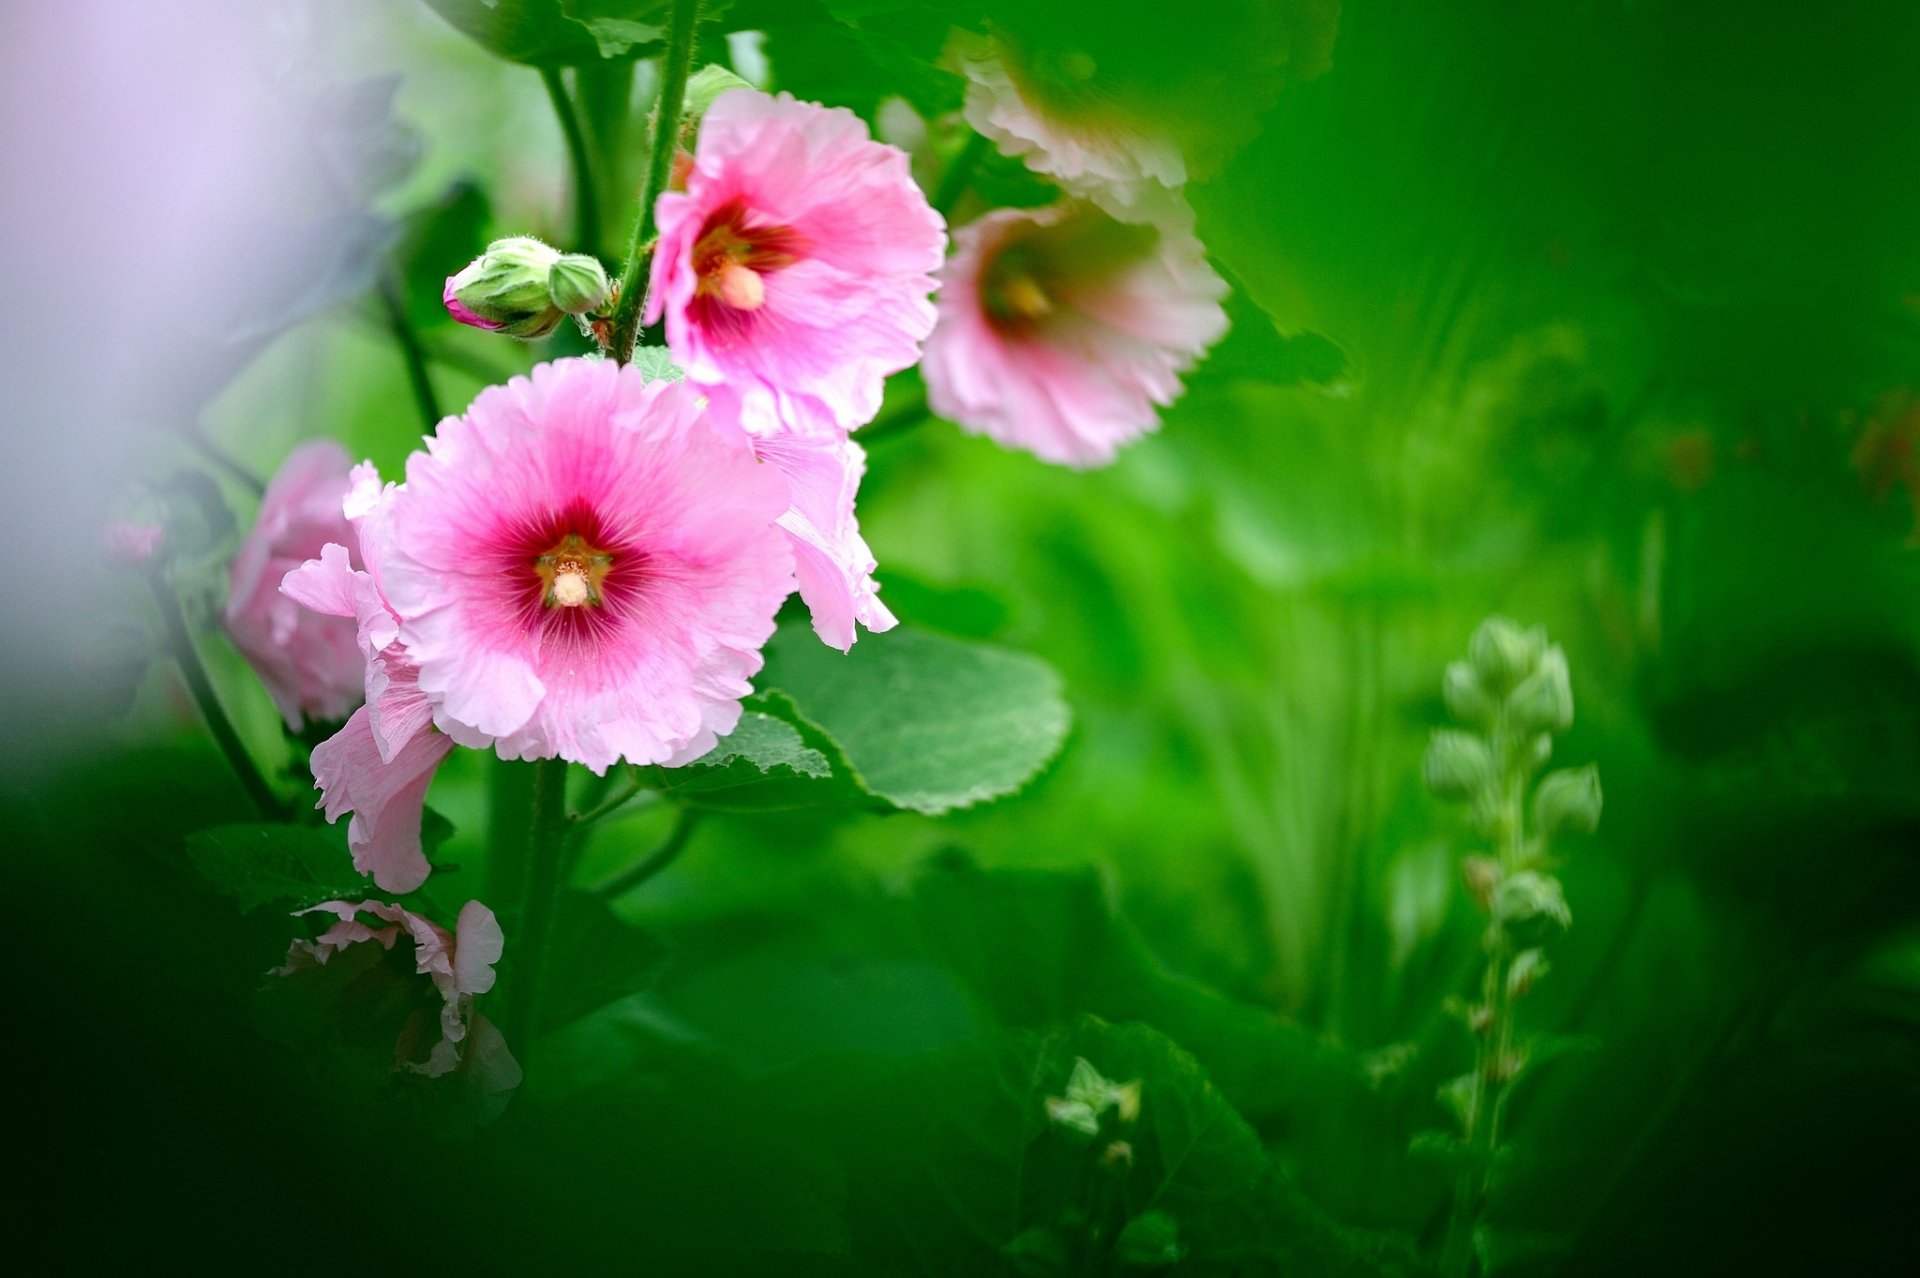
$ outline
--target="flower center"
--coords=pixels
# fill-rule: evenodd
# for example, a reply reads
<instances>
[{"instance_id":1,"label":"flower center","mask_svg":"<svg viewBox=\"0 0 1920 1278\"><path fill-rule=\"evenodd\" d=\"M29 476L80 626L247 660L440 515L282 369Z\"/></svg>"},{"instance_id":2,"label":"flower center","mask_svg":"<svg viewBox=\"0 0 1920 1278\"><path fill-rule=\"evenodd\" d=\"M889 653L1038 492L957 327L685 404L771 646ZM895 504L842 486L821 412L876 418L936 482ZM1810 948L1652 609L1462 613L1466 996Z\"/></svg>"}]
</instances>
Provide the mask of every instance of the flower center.
<instances>
[{"instance_id":1,"label":"flower center","mask_svg":"<svg viewBox=\"0 0 1920 1278\"><path fill-rule=\"evenodd\" d=\"M542 601L544 607L576 608L584 606L598 606L603 603L602 584L613 563L613 556L591 545L578 533L567 533L557 544L534 558L534 567L543 584Z\"/></svg>"},{"instance_id":2,"label":"flower center","mask_svg":"<svg viewBox=\"0 0 1920 1278\"><path fill-rule=\"evenodd\" d=\"M708 221L692 251L697 296L711 298L737 311L754 312L766 302L766 277L798 261L805 250L805 239L793 228L776 225L749 225L749 213L738 199L718 209Z\"/></svg>"}]
</instances>

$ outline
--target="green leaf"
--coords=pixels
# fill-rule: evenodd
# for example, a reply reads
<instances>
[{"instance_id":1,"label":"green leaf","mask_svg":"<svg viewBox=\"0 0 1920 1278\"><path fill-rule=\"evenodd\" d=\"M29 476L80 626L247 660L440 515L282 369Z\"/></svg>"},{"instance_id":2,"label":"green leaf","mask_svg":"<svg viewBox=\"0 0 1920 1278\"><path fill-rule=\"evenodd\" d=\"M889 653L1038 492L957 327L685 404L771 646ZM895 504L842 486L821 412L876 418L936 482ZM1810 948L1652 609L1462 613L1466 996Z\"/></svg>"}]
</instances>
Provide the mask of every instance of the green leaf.
<instances>
[{"instance_id":1,"label":"green leaf","mask_svg":"<svg viewBox=\"0 0 1920 1278\"><path fill-rule=\"evenodd\" d=\"M1184 1251L1179 1242L1178 1223L1171 1213L1156 1208L1129 1221L1119 1236L1116 1248L1118 1259L1122 1265L1137 1267L1161 1267L1175 1264L1183 1258Z\"/></svg>"},{"instance_id":2,"label":"green leaf","mask_svg":"<svg viewBox=\"0 0 1920 1278\"><path fill-rule=\"evenodd\" d=\"M1064 742L1070 718L1057 673L1032 656L905 628L865 638L846 655L825 647L805 625L786 625L768 646L765 686L787 693L801 715L833 737L870 792L893 806L935 815L1017 792L1051 760Z\"/></svg>"},{"instance_id":3,"label":"green leaf","mask_svg":"<svg viewBox=\"0 0 1920 1278\"><path fill-rule=\"evenodd\" d=\"M617 918L606 903L590 892L568 891L557 900L546 964L540 983L539 1032L559 1030L589 1013L650 986L668 954L667 948L658 938Z\"/></svg>"},{"instance_id":4,"label":"green leaf","mask_svg":"<svg viewBox=\"0 0 1920 1278\"><path fill-rule=\"evenodd\" d=\"M891 806L871 795L832 739L797 713L790 699L776 691L750 700L738 726L705 756L679 768L645 768L646 785L703 808L734 811L772 811L811 808L886 808Z\"/></svg>"},{"instance_id":5,"label":"green leaf","mask_svg":"<svg viewBox=\"0 0 1920 1278\"><path fill-rule=\"evenodd\" d=\"M527 65L549 67L582 65L604 59L642 56L662 39L671 0L426 0L448 23L502 58Z\"/></svg>"},{"instance_id":6,"label":"green leaf","mask_svg":"<svg viewBox=\"0 0 1920 1278\"><path fill-rule=\"evenodd\" d=\"M407 317L416 330L452 324L442 298L444 280L462 269L484 250L491 211L485 192L472 182L462 181L450 185L437 200L408 218L392 256L403 281Z\"/></svg>"},{"instance_id":7,"label":"green leaf","mask_svg":"<svg viewBox=\"0 0 1920 1278\"><path fill-rule=\"evenodd\" d=\"M186 838L186 850L193 864L218 891L234 898L242 912L277 903L290 911L333 899L362 899L371 889L369 880L353 868L343 826L321 828L262 823L225 825L191 834Z\"/></svg>"},{"instance_id":8,"label":"green leaf","mask_svg":"<svg viewBox=\"0 0 1920 1278\"><path fill-rule=\"evenodd\" d=\"M631 365L640 371L645 381L682 381L686 372L673 363L670 352L663 346L642 346L635 349Z\"/></svg>"}]
</instances>

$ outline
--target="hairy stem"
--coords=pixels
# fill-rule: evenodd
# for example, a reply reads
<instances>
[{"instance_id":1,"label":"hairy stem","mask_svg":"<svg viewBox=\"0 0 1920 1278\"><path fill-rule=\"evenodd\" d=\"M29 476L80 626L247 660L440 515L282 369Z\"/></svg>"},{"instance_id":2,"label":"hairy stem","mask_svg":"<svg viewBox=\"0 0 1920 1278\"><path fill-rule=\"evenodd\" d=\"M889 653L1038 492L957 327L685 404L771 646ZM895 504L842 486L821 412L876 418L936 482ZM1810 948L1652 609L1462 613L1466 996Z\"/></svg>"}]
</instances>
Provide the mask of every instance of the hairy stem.
<instances>
[{"instance_id":1,"label":"hairy stem","mask_svg":"<svg viewBox=\"0 0 1920 1278\"><path fill-rule=\"evenodd\" d=\"M521 903L521 931L511 999L507 1008L506 1033L510 1042L530 1043L537 1010L545 951L556 899L562 880L561 865L566 829L565 796L568 768L566 760L554 758L538 762L533 779L532 818L527 840L526 885Z\"/></svg>"},{"instance_id":2,"label":"hairy stem","mask_svg":"<svg viewBox=\"0 0 1920 1278\"><path fill-rule=\"evenodd\" d=\"M675 823L661 843L640 862L629 869L602 883L596 890L604 899L614 899L640 886L668 867L684 850L700 817L699 810L685 805L678 814Z\"/></svg>"},{"instance_id":3,"label":"hairy stem","mask_svg":"<svg viewBox=\"0 0 1920 1278\"><path fill-rule=\"evenodd\" d=\"M600 207L587 142L577 113L558 68L542 67L541 76L565 140L572 176L572 198L575 223L573 251L597 256L600 248Z\"/></svg>"},{"instance_id":4,"label":"hairy stem","mask_svg":"<svg viewBox=\"0 0 1920 1278\"><path fill-rule=\"evenodd\" d=\"M583 833L593 824L617 811L637 796L645 788L641 776L637 768L629 771L628 783L613 795L586 812L577 814L570 818L570 833L576 837Z\"/></svg>"},{"instance_id":5,"label":"hairy stem","mask_svg":"<svg viewBox=\"0 0 1920 1278\"><path fill-rule=\"evenodd\" d=\"M378 291L389 329L402 355L413 397L422 420L424 435L433 435L443 415L430 377L428 356L407 315L404 299L398 282L390 272L382 278Z\"/></svg>"},{"instance_id":6,"label":"hairy stem","mask_svg":"<svg viewBox=\"0 0 1920 1278\"><path fill-rule=\"evenodd\" d=\"M157 571L146 574L162 621L168 648L209 730L260 815L271 820L284 819L286 811L246 749L216 693L206 669L198 653L177 596Z\"/></svg>"},{"instance_id":7,"label":"hairy stem","mask_svg":"<svg viewBox=\"0 0 1920 1278\"><path fill-rule=\"evenodd\" d=\"M631 359L646 299L646 288L656 232L655 207L659 195L667 189L674 161L701 0L674 0L667 49L664 58L647 168L612 325L610 354L622 366Z\"/></svg>"}]
</instances>

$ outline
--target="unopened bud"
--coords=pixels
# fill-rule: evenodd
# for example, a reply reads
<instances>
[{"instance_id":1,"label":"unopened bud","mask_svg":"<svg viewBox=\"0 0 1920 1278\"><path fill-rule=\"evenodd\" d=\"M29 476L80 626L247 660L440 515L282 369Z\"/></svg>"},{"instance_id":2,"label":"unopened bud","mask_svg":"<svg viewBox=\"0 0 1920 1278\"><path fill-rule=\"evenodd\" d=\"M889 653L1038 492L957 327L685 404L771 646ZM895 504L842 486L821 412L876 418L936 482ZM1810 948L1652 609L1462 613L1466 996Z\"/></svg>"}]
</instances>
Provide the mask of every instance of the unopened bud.
<instances>
[{"instance_id":1,"label":"unopened bud","mask_svg":"<svg viewBox=\"0 0 1920 1278\"><path fill-rule=\"evenodd\" d=\"M1487 790L1494 778L1494 765L1488 746L1479 736L1455 730L1443 729L1434 733L1423 761L1423 776L1428 787L1439 797L1458 800L1469 799Z\"/></svg>"},{"instance_id":2,"label":"unopened bud","mask_svg":"<svg viewBox=\"0 0 1920 1278\"><path fill-rule=\"evenodd\" d=\"M158 523L140 523L117 521L108 523L102 530L102 548L108 563L118 567L138 567L152 559L164 537L164 527Z\"/></svg>"},{"instance_id":3,"label":"unopened bud","mask_svg":"<svg viewBox=\"0 0 1920 1278\"><path fill-rule=\"evenodd\" d=\"M1492 900L1494 922L1508 945L1515 949L1536 948L1556 939L1570 927L1571 917L1559 880L1535 871L1521 871L1505 878L1495 889Z\"/></svg>"},{"instance_id":4,"label":"unopened bud","mask_svg":"<svg viewBox=\"0 0 1920 1278\"><path fill-rule=\"evenodd\" d=\"M1516 999L1525 996L1531 989L1534 983L1548 972L1550 966L1539 948L1524 949L1515 955L1509 967L1507 982L1509 998Z\"/></svg>"},{"instance_id":5,"label":"unopened bud","mask_svg":"<svg viewBox=\"0 0 1920 1278\"><path fill-rule=\"evenodd\" d=\"M1509 715L1516 730L1525 733L1563 733L1572 725L1574 708L1567 665L1564 654L1556 645L1542 653L1535 669L1514 690L1507 702Z\"/></svg>"},{"instance_id":6,"label":"unopened bud","mask_svg":"<svg viewBox=\"0 0 1920 1278\"><path fill-rule=\"evenodd\" d=\"M585 254L563 254L549 268L548 291L553 304L568 315L583 315L602 310L612 298L613 290L604 268L598 260Z\"/></svg>"},{"instance_id":7,"label":"unopened bud","mask_svg":"<svg viewBox=\"0 0 1920 1278\"><path fill-rule=\"evenodd\" d=\"M1596 830L1602 808L1602 794L1596 766L1588 765L1580 768L1556 770L1542 778L1534 794L1533 810L1536 827L1543 837L1551 838L1564 833L1589 834Z\"/></svg>"},{"instance_id":8,"label":"unopened bud","mask_svg":"<svg viewBox=\"0 0 1920 1278\"><path fill-rule=\"evenodd\" d=\"M1492 858L1484 855L1474 854L1463 859L1461 866L1462 876L1470 896L1481 909L1490 911L1493 892L1499 881L1501 873L1499 863Z\"/></svg>"},{"instance_id":9,"label":"unopened bud","mask_svg":"<svg viewBox=\"0 0 1920 1278\"><path fill-rule=\"evenodd\" d=\"M450 314L457 322L529 341L550 334L564 320L564 313L555 305L549 290L549 274L561 255L557 250L529 237L510 237L493 242L481 256L447 280L442 298Z\"/></svg>"},{"instance_id":10,"label":"unopened bud","mask_svg":"<svg viewBox=\"0 0 1920 1278\"><path fill-rule=\"evenodd\" d=\"M1513 688L1532 671L1546 645L1545 633L1537 627L1524 631L1503 617L1493 616L1482 622L1469 641L1469 656L1472 667L1489 693L1496 697Z\"/></svg>"},{"instance_id":11,"label":"unopened bud","mask_svg":"<svg viewBox=\"0 0 1920 1278\"><path fill-rule=\"evenodd\" d=\"M1108 1165L1123 1164L1131 1166L1134 1158L1132 1146L1127 1141L1114 1141L1105 1148L1102 1155L1102 1162Z\"/></svg>"},{"instance_id":12,"label":"unopened bud","mask_svg":"<svg viewBox=\"0 0 1920 1278\"><path fill-rule=\"evenodd\" d=\"M1490 724L1498 705L1486 691L1473 666L1466 662L1456 661L1448 664L1443 681L1443 697L1449 712L1462 722L1483 727Z\"/></svg>"},{"instance_id":13,"label":"unopened bud","mask_svg":"<svg viewBox=\"0 0 1920 1278\"><path fill-rule=\"evenodd\" d=\"M730 69L717 65L709 64L692 73L687 80L682 119L682 131L689 137L693 136L701 119L719 96L733 89L740 88L752 90L753 86Z\"/></svg>"}]
</instances>

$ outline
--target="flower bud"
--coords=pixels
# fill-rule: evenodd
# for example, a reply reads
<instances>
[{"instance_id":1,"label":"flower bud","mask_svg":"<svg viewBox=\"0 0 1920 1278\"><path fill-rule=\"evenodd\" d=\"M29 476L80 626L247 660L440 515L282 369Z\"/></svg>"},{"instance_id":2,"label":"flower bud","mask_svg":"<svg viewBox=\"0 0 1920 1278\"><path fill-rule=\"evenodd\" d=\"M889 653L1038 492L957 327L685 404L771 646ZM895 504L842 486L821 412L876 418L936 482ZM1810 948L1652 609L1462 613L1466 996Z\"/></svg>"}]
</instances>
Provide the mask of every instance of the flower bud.
<instances>
[{"instance_id":1,"label":"flower bud","mask_svg":"<svg viewBox=\"0 0 1920 1278\"><path fill-rule=\"evenodd\" d=\"M1536 827L1543 837L1552 838L1562 833L1589 834L1596 830L1602 807L1602 794L1596 766L1588 765L1580 768L1556 770L1542 778L1534 794L1533 813Z\"/></svg>"},{"instance_id":2,"label":"flower bud","mask_svg":"<svg viewBox=\"0 0 1920 1278\"><path fill-rule=\"evenodd\" d=\"M1525 996L1530 990L1535 982L1547 973L1549 966L1541 950L1535 948L1523 950L1515 955L1509 967L1507 982L1509 998L1516 999Z\"/></svg>"},{"instance_id":3,"label":"flower bud","mask_svg":"<svg viewBox=\"0 0 1920 1278\"><path fill-rule=\"evenodd\" d=\"M1482 622L1469 640L1469 660L1483 686L1494 696L1501 695L1514 687L1531 672L1546 646L1545 633L1537 627L1524 631L1503 617L1493 616Z\"/></svg>"},{"instance_id":4,"label":"flower bud","mask_svg":"<svg viewBox=\"0 0 1920 1278\"><path fill-rule=\"evenodd\" d=\"M1494 922L1507 944L1516 949L1537 948L1557 938L1570 926L1571 917L1559 880L1530 870L1509 875L1495 888L1492 900Z\"/></svg>"},{"instance_id":5,"label":"flower bud","mask_svg":"<svg viewBox=\"0 0 1920 1278\"><path fill-rule=\"evenodd\" d=\"M1434 733L1423 762L1423 774L1427 785L1438 797L1460 800L1472 798L1488 789L1494 778L1494 767L1491 754L1484 740L1472 734L1443 728Z\"/></svg>"},{"instance_id":6,"label":"flower bud","mask_svg":"<svg viewBox=\"0 0 1920 1278\"><path fill-rule=\"evenodd\" d=\"M1507 708L1515 730L1522 733L1563 733L1571 726L1573 718L1573 702L1567 666L1563 651L1552 645L1541 656L1534 671L1518 685L1508 699Z\"/></svg>"},{"instance_id":7,"label":"flower bud","mask_svg":"<svg viewBox=\"0 0 1920 1278\"><path fill-rule=\"evenodd\" d=\"M1483 910L1490 910L1493 892L1499 881L1501 872L1498 862L1485 855L1475 854L1465 857L1461 864L1462 876L1472 900Z\"/></svg>"},{"instance_id":8,"label":"flower bud","mask_svg":"<svg viewBox=\"0 0 1920 1278\"><path fill-rule=\"evenodd\" d=\"M1474 667L1466 662L1456 661L1448 664L1443 683L1443 698L1450 713L1458 720L1477 726L1486 726L1491 722L1498 705L1486 691Z\"/></svg>"},{"instance_id":9,"label":"flower bud","mask_svg":"<svg viewBox=\"0 0 1920 1278\"><path fill-rule=\"evenodd\" d=\"M145 564L154 557L164 537L164 527L158 523L138 523L126 521L109 522L102 530L103 552L108 562L117 567L137 567Z\"/></svg>"},{"instance_id":10,"label":"flower bud","mask_svg":"<svg viewBox=\"0 0 1920 1278\"><path fill-rule=\"evenodd\" d=\"M548 293L553 304L568 315L582 315L602 310L612 298L613 290L604 268L596 258L584 254L563 254L549 268Z\"/></svg>"},{"instance_id":11,"label":"flower bud","mask_svg":"<svg viewBox=\"0 0 1920 1278\"><path fill-rule=\"evenodd\" d=\"M561 255L557 250L529 237L510 237L493 242L481 256L446 281L442 299L453 318L461 323L528 341L550 334L565 318L549 292L549 275Z\"/></svg>"},{"instance_id":12,"label":"flower bud","mask_svg":"<svg viewBox=\"0 0 1920 1278\"><path fill-rule=\"evenodd\" d=\"M686 87L682 120L682 130L690 139L697 130L699 121L720 95L734 88L754 88L749 82L729 69L715 64L708 64L689 76Z\"/></svg>"}]
</instances>

